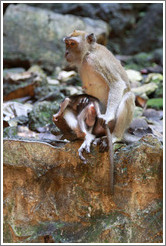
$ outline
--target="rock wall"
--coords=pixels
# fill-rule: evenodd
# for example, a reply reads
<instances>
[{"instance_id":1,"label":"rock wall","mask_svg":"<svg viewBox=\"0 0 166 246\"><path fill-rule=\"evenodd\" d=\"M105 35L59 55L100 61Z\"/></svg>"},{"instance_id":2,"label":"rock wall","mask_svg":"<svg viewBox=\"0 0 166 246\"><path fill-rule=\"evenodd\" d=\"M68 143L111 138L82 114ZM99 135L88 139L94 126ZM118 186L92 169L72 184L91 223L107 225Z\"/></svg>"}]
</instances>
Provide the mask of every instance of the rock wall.
<instances>
[{"instance_id":1,"label":"rock wall","mask_svg":"<svg viewBox=\"0 0 166 246\"><path fill-rule=\"evenodd\" d=\"M108 153L99 153L98 147L93 147L90 155L86 154L88 161L87 165L82 164L78 157L78 148L81 142L79 141L72 142L58 147L54 147L46 143L10 140L4 140L4 171L3 178L4 186L3 190L4 194L4 243L18 243L22 242L30 243L34 242L39 243L108 243L155 243L162 242L162 144L156 139L150 135L142 138L139 142L132 145L117 148L114 155L115 163L115 195L109 196L109 172Z\"/></svg>"},{"instance_id":2,"label":"rock wall","mask_svg":"<svg viewBox=\"0 0 166 246\"><path fill-rule=\"evenodd\" d=\"M16 5L12 5L8 6L4 16L4 62L5 66L10 66L20 64L24 67L28 67L33 64L37 64L49 72L53 72L56 66L60 66L65 64L65 59L63 59L65 51L65 46L62 40L67 35L71 33L75 29L85 30L88 32L95 32L99 43L105 44L108 33L108 26L104 21L100 20L93 20L89 18L84 18L78 17L71 15L64 15L53 12L49 10L45 10L23 4Z\"/></svg>"}]
</instances>

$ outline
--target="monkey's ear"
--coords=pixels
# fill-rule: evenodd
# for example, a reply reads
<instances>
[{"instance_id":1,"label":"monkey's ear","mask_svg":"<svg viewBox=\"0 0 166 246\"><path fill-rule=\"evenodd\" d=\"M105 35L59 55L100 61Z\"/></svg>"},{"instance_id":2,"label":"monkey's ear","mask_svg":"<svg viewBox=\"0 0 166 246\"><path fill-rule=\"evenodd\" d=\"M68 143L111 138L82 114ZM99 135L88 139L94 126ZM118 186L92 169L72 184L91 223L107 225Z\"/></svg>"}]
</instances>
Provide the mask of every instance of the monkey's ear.
<instances>
[{"instance_id":1,"label":"monkey's ear","mask_svg":"<svg viewBox=\"0 0 166 246\"><path fill-rule=\"evenodd\" d=\"M90 33L92 34L87 35L86 40L87 38L87 42L91 44L92 43L96 42L96 38L94 34L95 33Z\"/></svg>"}]
</instances>

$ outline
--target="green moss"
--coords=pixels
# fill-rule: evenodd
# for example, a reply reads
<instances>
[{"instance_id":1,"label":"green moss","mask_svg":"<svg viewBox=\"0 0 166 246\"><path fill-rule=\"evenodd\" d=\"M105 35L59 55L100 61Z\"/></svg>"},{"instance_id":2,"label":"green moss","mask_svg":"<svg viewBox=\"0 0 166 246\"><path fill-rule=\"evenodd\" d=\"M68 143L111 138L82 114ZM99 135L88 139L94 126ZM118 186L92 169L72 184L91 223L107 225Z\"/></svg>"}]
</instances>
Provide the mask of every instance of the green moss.
<instances>
[{"instance_id":1,"label":"green moss","mask_svg":"<svg viewBox=\"0 0 166 246\"><path fill-rule=\"evenodd\" d=\"M147 107L152 108L158 109L162 109L163 107L163 98L152 98L154 99L149 99L147 102Z\"/></svg>"},{"instance_id":2,"label":"green moss","mask_svg":"<svg viewBox=\"0 0 166 246\"><path fill-rule=\"evenodd\" d=\"M138 65L140 64L130 63L132 64L127 64L124 66L126 70L130 69L137 70L138 71L142 69L142 66Z\"/></svg>"},{"instance_id":3,"label":"green moss","mask_svg":"<svg viewBox=\"0 0 166 246\"><path fill-rule=\"evenodd\" d=\"M161 84L160 83L156 91L155 92L154 96L155 98L162 97L163 97L163 85Z\"/></svg>"},{"instance_id":4,"label":"green moss","mask_svg":"<svg viewBox=\"0 0 166 246\"><path fill-rule=\"evenodd\" d=\"M31 130L35 131L38 127L42 127L46 125L47 124L51 124L52 122L52 117L57 111L59 107L59 104L56 102L50 102L45 101L38 103L34 106L33 110L29 113L29 126Z\"/></svg>"},{"instance_id":5,"label":"green moss","mask_svg":"<svg viewBox=\"0 0 166 246\"><path fill-rule=\"evenodd\" d=\"M138 71L146 67L149 67L157 65L153 62L154 60L154 54L152 53L148 53L142 52L140 53L139 53L130 57L126 62L125 68L127 69L131 69L138 70Z\"/></svg>"},{"instance_id":6,"label":"green moss","mask_svg":"<svg viewBox=\"0 0 166 246\"><path fill-rule=\"evenodd\" d=\"M13 243L12 234L8 224L7 221L6 217L4 217L3 230L3 243Z\"/></svg>"},{"instance_id":7,"label":"green moss","mask_svg":"<svg viewBox=\"0 0 166 246\"><path fill-rule=\"evenodd\" d=\"M139 53L133 56L133 58L135 62L143 67L150 66L148 65L152 65L151 62L153 59L153 54L149 53L142 52L140 53Z\"/></svg>"},{"instance_id":8,"label":"green moss","mask_svg":"<svg viewBox=\"0 0 166 246\"><path fill-rule=\"evenodd\" d=\"M9 127L4 128L3 133L3 137L5 138L9 138L9 139L17 136L17 127L14 126L12 127L9 126Z\"/></svg>"},{"instance_id":9,"label":"green moss","mask_svg":"<svg viewBox=\"0 0 166 246\"><path fill-rule=\"evenodd\" d=\"M39 237L43 237L47 235L48 235L52 236L55 241L55 243L58 238L59 240L62 238L61 233L61 228L64 227L64 223L60 222L42 222L37 225L33 226L28 225L26 227L23 225L19 227L15 228L15 232L19 233L19 235L23 237L27 237L28 235L28 238L24 240L25 243L30 242L38 240Z\"/></svg>"}]
</instances>

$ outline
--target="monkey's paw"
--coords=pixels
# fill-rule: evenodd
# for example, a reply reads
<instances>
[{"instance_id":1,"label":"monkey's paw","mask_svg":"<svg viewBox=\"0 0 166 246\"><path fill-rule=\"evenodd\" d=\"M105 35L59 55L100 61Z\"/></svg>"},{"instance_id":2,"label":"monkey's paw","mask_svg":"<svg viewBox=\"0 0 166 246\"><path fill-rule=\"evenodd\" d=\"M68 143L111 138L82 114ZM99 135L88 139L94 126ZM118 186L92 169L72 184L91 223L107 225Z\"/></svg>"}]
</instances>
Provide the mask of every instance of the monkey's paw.
<instances>
[{"instance_id":1,"label":"monkey's paw","mask_svg":"<svg viewBox=\"0 0 166 246\"><path fill-rule=\"evenodd\" d=\"M81 160L82 160L84 164L87 164L87 161L83 155L84 147L81 146L78 150L79 156Z\"/></svg>"},{"instance_id":2,"label":"monkey's paw","mask_svg":"<svg viewBox=\"0 0 166 246\"><path fill-rule=\"evenodd\" d=\"M108 151L108 140L106 136L102 136L104 137L97 138L93 141L93 145L99 145L99 152L103 153L104 152Z\"/></svg>"},{"instance_id":3,"label":"monkey's paw","mask_svg":"<svg viewBox=\"0 0 166 246\"><path fill-rule=\"evenodd\" d=\"M99 152L103 153L104 152L108 151L108 141L107 137L103 137L100 139L99 148Z\"/></svg>"},{"instance_id":4,"label":"monkey's paw","mask_svg":"<svg viewBox=\"0 0 166 246\"><path fill-rule=\"evenodd\" d=\"M86 137L85 141L84 141L78 150L79 155L80 159L84 162L85 165L87 162L85 158L84 158L82 154L84 150L86 153L90 153L90 150L91 144L93 141L95 137L95 136L91 134L87 134Z\"/></svg>"}]
</instances>

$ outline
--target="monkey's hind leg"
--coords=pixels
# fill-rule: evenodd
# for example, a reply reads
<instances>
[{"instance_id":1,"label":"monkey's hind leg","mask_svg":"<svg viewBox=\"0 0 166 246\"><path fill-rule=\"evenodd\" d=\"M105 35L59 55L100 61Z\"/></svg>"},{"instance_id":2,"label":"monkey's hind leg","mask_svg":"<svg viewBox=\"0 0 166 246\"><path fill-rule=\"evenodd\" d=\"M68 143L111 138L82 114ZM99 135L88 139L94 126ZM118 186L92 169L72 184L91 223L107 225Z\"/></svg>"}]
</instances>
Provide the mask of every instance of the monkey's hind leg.
<instances>
[{"instance_id":1,"label":"monkey's hind leg","mask_svg":"<svg viewBox=\"0 0 166 246\"><path fill-rule=\"evenodd\" d=\"M131 92L127 92L123 97L121 102L117 110L116 116L116 120L115 127L113 131L112 138L113 143L119 141L123 139L124 133L125 131L129 126L132 120L134 111L135 103L135 98L133 93Z\"/></svg>"},{"instance_id":2,"label":"monkey's hind leg","mask_svg":"<svg viewBox=\"0 0 166 246\"><path fill-rule=\"evenodd\" d=\"M79 153L80 158L86 163L86 161L82 154L84 150L88 153L90 153L90 150L91 144L95 138L95 135L92 134L92 130L95 123L96 113L93 105L89 104L84 108L78 116L78 121L80 128L85 134L85 139L78 151ZM89 128L86 127L89 126Z\"/></svg>"},{"instance_id":3,"label":"monkey's hind leg","mask_svg":"<svg viewBox=\"0 0 166 246\"><path fill-rule=\"evenodd\" d=\"M75 115L72 111L73 110L67 109L66 109L64 113L64 116L63 117L67 123L70 129L72 129L79 139L80 138L84 138L85 136L85 134L80 128L77 117Z\"/></svg>"},{"instance_id":4,"label":"monkey's hind leg","mask_svg":"<svg viewBox=\"0 0 166 246\"><path fill-rule=\"evenodd\" d=\"M74 140L80 138L84 138L85 135L84 134L80 129L78 125L78 123L77 119L75 115L72 111L73 110L66 109L63 114L63 115L58 116L57 120L54 121L54 117L53 120L54 124L60 129L63 134L63 138L67 138L69 140Z\"/></svg>"},{"instance_id":5,"label":"monkey's hind leg","mask_svg":"<svg viewBox=\"0 0 166 246\"><path fill-rule=\"evenodd\" d=\"M70 100L67 96L67 99L66 97L62 103L61 103L59 111L55 114L53 115L53 119L54 123L56 121L58 121L58 117L60 117L63 113L67 107L70 102Z\"/></svg>"}]
</instances>

